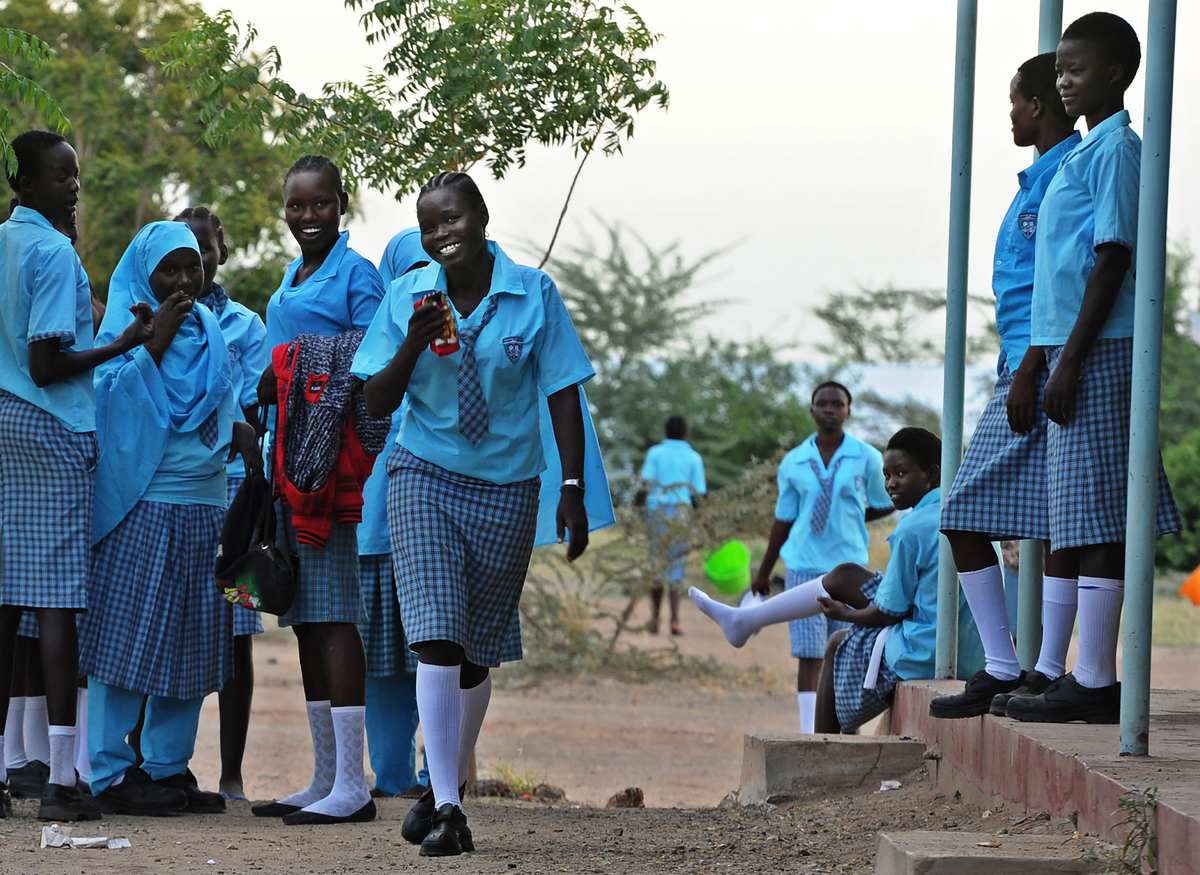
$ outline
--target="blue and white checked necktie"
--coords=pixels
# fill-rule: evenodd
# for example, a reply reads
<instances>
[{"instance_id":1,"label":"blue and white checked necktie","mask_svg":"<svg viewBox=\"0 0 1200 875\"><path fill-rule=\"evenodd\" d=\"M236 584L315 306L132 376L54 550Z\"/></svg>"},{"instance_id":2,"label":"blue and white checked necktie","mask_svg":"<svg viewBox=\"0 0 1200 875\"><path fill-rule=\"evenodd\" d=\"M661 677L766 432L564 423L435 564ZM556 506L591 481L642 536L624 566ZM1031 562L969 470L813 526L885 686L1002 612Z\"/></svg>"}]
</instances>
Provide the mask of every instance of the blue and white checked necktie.
<instances>
[{"instance_id":1,"label":"blue and white checked necktie","mask_svg":"<svg viewBox=\"0 0 1200 875\"><path fill-rule=\"evenodd\" d=\"M821 476L821 468L816 460L809 459L810 465L821 486L821 492L815 504L811 520L811 526L814 534L820 534L826 528L831 510L833 491L833 484L839 467L846 457L844 456L837 459L827 478Z\"/></svg>"},{"instance_id":2,"label":"blue and white checked necktie","mask_svg":"<svg viewBox=\"0 0 1200 875\"><path fill-rule=\"evenodd\" d=\"M474 347L479 334L495 315L499 297L489 294L480 325L459 329L459 339L462 350L458 373L458 428L473 446L478 446L487 434L489 423L488 407L480 382Z\"/></svg>"}]
</instances>

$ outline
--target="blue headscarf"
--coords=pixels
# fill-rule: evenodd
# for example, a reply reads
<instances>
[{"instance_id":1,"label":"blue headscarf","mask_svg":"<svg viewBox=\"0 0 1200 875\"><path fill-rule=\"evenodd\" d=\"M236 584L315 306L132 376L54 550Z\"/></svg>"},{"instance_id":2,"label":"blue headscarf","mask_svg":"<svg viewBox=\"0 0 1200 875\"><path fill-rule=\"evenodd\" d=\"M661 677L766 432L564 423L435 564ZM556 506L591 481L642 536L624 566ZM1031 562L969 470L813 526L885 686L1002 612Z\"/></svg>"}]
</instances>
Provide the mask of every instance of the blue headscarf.
<instances>
[{"instance_id":1,"label":"blue headscarf","mask_svg":"<svg viewBox=\"0 0 1200 875\"><path fill-rule=\"evenodd\" d=\"M434 261L422 247L419 227L411 227L395 235L388 243L380 262L379 271L385 285L388 286L415 265L423 262L428 263Z\"/></svg>"}]
</instances>

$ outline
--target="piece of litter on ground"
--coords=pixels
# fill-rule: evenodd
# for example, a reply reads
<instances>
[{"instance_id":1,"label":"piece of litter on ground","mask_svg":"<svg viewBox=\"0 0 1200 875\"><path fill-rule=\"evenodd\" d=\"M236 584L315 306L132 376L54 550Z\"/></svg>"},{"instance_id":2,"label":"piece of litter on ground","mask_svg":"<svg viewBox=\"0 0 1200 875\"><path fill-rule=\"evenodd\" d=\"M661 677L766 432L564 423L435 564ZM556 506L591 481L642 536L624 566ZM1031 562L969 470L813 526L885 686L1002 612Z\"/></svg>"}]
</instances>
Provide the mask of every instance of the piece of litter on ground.
<instances>
[{"instance_id":1,"label":"piece of litter on ground","mask_svg":"<svg viewBox=\"0 0 1200 875\"><path fill-rule=\"evenodd\" d=\"M1002 847L1002 843L998 841L982 841L976 843L977 847L986 848L998 848Z\"/></svg>"},{"instance_id":2,"label":"piece of litter on ground","mask_svg":"<svg viewBox=\"0 0 1200 875\"><path fill-rule=\"evenodd\" d=\"M69 828L64 829L61 824L55 823L42 827L41 848L54 847L52 848L64 847L80 849L119 849L132 847L130 841L124 838L93 837L73 836Z\"/></svg>"},{"instance_id":3,"label":"piece of litter on ground","mask_svg":"<svg viewBox=\"0 0 1200 875\"><path fill-rule=\"evenodd\" d=\"M885 780L881 782L880 788L880 792L895 790L901 788L901 782L894 780Z\"/></svg>"},{"instance_id":4,"label":"piece of litter on ground","mask_svg":"<svg viewBox=\"0 0 1200 875\"><path fill-rule=\"evenodd\" d=\"M207 866L208 865L216 865L216 863L215 859L210 859L206 861Z\"/></svg>"}]
</instances>

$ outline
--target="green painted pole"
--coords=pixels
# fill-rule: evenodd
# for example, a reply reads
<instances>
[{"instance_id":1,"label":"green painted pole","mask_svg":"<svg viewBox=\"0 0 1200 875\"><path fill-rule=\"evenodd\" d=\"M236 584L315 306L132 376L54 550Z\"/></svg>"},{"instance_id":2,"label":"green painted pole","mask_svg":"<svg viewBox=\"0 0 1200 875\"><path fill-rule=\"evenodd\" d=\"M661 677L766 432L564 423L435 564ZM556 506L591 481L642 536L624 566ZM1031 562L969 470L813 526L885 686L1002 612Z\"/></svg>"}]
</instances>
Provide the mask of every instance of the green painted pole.
<instances>
[{"instance_id":1,"label":"green painted pole","mask_svg":"<svg viewBox=\"0 0 1200 875\"><path fill-rule=\"evenodd\" d=\"M968 263L977 21L978 15L977 0L958 0L949 227L949 238L942 435L941 495L944 502L962 458L965 367ZM944 536L940 546L937 606L937 635L935 669L937 678L954 678L957 673L957 646L959 586L952 553Z\"/></svg>"},{"instance_id":2,"label":"green painted pole","mask_svg":"<svg viewBox=\"0 0 1200 875\"><path fill-rule=\"evenodd\" d=\"M1040 650L1042 634L1043 573L1044 549L1041 541L1027 540L1021 542L1018 591L1018 619L1016 633L1018 659L1023 669L1032 670L1035 666ZM1056 49L1062 30L1063 0L1041 0L1039 13L1038 53L1052 52Z\"/></svg>"},{"instance_id":3,"label":"green painted pole","mask_svg":"<svg viewBox=\"0 0 1200 875\"><path fill-rule=\"evenodd\" d=\"M1146 82L1136 258L1136 280L1125 579L1126 583L1120 725L1120 754L1141 756L1149 753L1149 722L1157 470L1168 190L1177 0L1151 0L1145 58Z\"/></svg>"}]
</instances>

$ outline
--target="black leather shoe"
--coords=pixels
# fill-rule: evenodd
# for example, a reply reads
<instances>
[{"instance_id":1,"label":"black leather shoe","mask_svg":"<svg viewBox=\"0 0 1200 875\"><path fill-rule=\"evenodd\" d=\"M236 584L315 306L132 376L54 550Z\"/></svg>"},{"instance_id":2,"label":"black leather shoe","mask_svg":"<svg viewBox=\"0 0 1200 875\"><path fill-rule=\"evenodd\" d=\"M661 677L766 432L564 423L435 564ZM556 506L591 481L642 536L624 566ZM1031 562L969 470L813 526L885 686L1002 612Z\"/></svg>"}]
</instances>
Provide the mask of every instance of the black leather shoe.
<instances>
[{"instance_id":1,"label":"black leather shoe","mask_svg":"<svg viewBox=\"0 0 1200 875\"><path fill-rule=\"evenodd\" d=\"M110 814L123 814L137 816L164 816L184 811L187 806L187 796L183 791L158 785L141 768L131 767L126 771L124 780L120 784L111 786L95 796L96 804L102 812Z\"/></svg>"},{"instance_id":2,"label":"black leather shoe","mask_svg":"<svg viewBox=\"0 0 1200 875\"><path fill-rule=\"evenodd\" d=\"M257 805L251 807L251 811L254 816L261 817L281 817L301 810L300 806L276 801Z\"/></svg>"},{"instance_id":3,"label":"black leather shoe","mask_svg":"<svg viewBox=\"0 0 1200 875\"><path fill-rule=\"evenodd\" d=\"M1032 696L1041 694L1054 679L1034 669L1025 673L1025 679L1023 683L1010 693L1000 693L993 697L990 708L990 714L997 716L1006 716L1008 702L1013 698L1019 696Z\"/></svg>"},{"instance_id":4,"label":"black leather shoe","mask_svg":"<svg viewBox=\"0 0 1200 875\"><path fill-rule=\"evenodd\" d=\"M405 817L401 827L401 836L411 844L421 844L433 827L433 817L435 813L435 799L433 790L431 785L423 792ZM459 787L460 799L465 794L465 783Z\"/></svg>"},{"instance_id":5,"label":"black leather shoe","mask_svg":"<svg viewBox=\"0 0 1200 875\"><path fill-rule=\"evenodd\" d=\"M285 825L307 825L324 824L363 823L373 821L378 813L374 799L369 799L367 803L353 813L343 816L330 815L306 811L302 809L283 816L282 821Z\"/></svg>"},{"instance_id":6,"label":"black leather shoe","mask_svg":"<svg viewBox=\"0 0 1200 875\"><path fill-rule=\"evenodd\" d=\"M37 817L42 821L60 821L65 822L98 820L102 819L102 814L94 798L77 785L68 787L63 785L48 783L42 796Z\"/></svg>"},{"instance_id":7,"label":"black leather shoe","mask_svg":"<svg viewBox=\"0 0 1200 875\"><path fill-rule=\"evenodd\" d=\"M184 792L187 802L185 813L206 814L226 812L225 799L217 792L201 790L198 786L198 782L190 769L182 773L158 779L153 782L157 786Z\"/></svg>"},{"instance_id":8,"label":"black leather shoe","mask_svg":"<svg viewBox=\"0 0 1200 875\"><path fill-rule=\"evenodd\" d=\"M1007 702L1007 716L1026 722L1062 723L1080 721L1095 724L1118 724L1120 719L1120 683L1094 689L1081 686L1072 674L1068 673L1050 683L1041 695L1016 697Z\"/></svg>"},{"instance_id":9,"label":"black leather shoe","mask_svg":"<svg viewBox=\"0 0 1200 875\"><path fill-rule=\"evenodd\" d=\"M19 768L8 770L8 784L11 797L15 799L38 799L43 795L50 773L49 765L36 760L30 760L27 764Z\"/></svg>"},{"instance_id":10,"label":"black leather shoe","mask_svg":"<svg viewBox=\"0 0 1200 875\"><path fill-rule=\"evenodd\" d=\"M0 819L6 818L12 815L12 802L7 783L0 781Z\"/></svg>"},{"instance_id":11,"label":"black leather shoe","mask_svg":"<svg viewBox=\"0 0 1200 875\"><path fill-rule=\"evenodd\" d=\"M984 670L980 670L967 681L963 692L958 694L934 697L930 702L929 715L934 718L959 719L978 716L988 713L993 699L998 694L1012 692L1024 681L1025 673L1021 672L1018 678L1011 680L1000 680L990 675Z\"/></svg>"},{"instance_id":12,"label":"black leather shoe","mask_svg":"<svg viewBox=\"0 0 1200 875\"><path fill-rule=\"evenodd\" d=\"M466 819L462 809L447 802L439 808L433 816L433 827L420 845L420 856L454 856L462 854L465 850L461 840L461 832L466 829Z\"/></svg>"}]
</instances>

